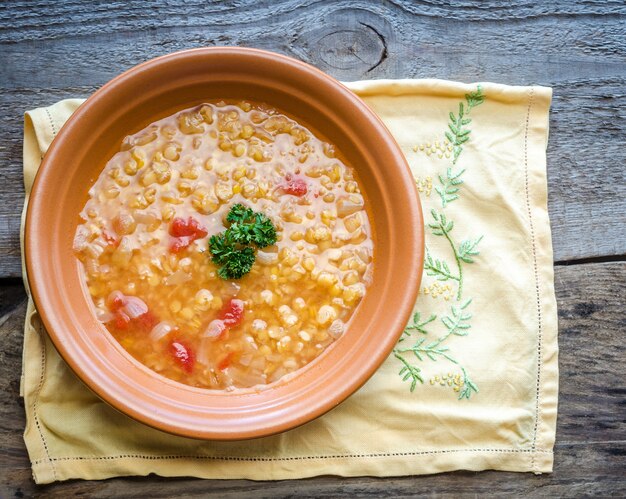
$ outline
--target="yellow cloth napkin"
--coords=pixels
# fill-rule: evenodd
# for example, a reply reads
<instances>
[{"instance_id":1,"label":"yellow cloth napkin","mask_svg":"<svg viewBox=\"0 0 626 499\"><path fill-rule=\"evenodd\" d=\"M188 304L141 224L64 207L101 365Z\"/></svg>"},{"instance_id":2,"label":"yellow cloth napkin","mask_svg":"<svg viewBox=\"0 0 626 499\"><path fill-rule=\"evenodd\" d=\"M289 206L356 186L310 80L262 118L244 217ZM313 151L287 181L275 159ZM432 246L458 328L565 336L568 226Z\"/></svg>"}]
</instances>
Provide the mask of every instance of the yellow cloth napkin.
<instances>
[{"instance_id":1,"label":"yellow cloth napkin","mask_svg":"<svg viewBox=\"0 0 626 499\"><path fill-rule=\"evenodd\" d=\"M276 436L245 442L202 442L169 435L133 421L104 404L80 382L56 353L29 299L25 329L22 387L27 418L25 440L37 484L73 478L96 479L126 475L194 476L208 478L288 479L325 474L386 476L434 473L461 469L551 472L557 408L557 318L553 282L552 249L546 201L546 150L551 89L539 87L515 87L492 84L468 85L437 80L356 82L348 84L385 122L407 156L420 193L425 214L427 255L422 290L402 341L371 380L348 400L324 416L304 426ZM65 121L83 101L69 100L25 113L24 170L27 198L41 158Z\"/></svg>"}]
</instances>

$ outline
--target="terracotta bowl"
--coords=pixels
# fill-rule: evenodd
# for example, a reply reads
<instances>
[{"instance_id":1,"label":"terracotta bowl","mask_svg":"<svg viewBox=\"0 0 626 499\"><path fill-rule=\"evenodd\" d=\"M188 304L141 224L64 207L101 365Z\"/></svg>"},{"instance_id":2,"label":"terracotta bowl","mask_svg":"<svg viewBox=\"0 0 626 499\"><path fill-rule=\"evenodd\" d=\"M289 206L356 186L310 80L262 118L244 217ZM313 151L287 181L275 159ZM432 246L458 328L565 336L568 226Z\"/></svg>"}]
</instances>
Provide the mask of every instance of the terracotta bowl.
<instances>
[{"instance_id":1,"label":"terracotta bowl","mask_svg":"<svg viewBox=\"0 0 626 499\"><path fill-rule=\"evenodd\" d=\"M30 288L38 310L55 347L81 380L106 402L136 420L168 432L194 438L228 440L259 437L284 431L310 421L335 407L364 384L389 355L409 317L418 291L423 259L423 224L418 196L406 160L391 135L379 119L360 99L328 75L297 60L265 51L239 48L206 48L175 53L146 62L118 76L91 96L66 123L47 152L35 181L26 218L25 256ZM72 251L72 239L89 189L108 160L118 150L123 137L177 111L215 98L243 98L270 103L317 129L338 146L358 173L375 229L375 245L373 283L355 313L347 331L326 352L291 378L259 393L242 394L204 390L168 380L137 362L122 348L90 311L90 300L82 284L79 263Z\"/></svg>"}]
</instances>

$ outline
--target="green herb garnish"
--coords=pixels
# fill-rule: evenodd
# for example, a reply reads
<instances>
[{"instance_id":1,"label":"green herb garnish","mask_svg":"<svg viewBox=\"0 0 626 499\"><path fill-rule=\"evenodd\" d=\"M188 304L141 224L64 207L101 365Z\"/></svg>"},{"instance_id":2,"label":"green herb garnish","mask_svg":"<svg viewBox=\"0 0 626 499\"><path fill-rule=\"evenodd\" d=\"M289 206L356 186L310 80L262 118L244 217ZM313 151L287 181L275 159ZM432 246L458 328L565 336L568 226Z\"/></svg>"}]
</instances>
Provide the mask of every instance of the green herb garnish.
<instances>
[{"instance_id":1,"label":"green herb garnish","mask_svg":"<svg viewBox=\"0 0 626 499\"><path fill-rule=\"evenodd\" d=\"M239 279L250 271L255 260L255 252L251 245L262 248L275 244L277 239L276 230L270 219L262 213L256 213L252 209L241 204L236 204L230 208L226 220L232 224L226 231L212 236L209 241L209 248L213 262L220 266L217 274L224 279Z\"/></svg>"},{"instance_id":2,"label":"green herb garnish","mask_svg":"<svg viewBox=\"0 0 626 499\"><path fill-rule=\"evenodd\" d=\"M237 250L231 254L230 258L224 262L217 272L219 276L224 279L238 279L242 277L250 271L255 261L255 254L253 248L248 246Z\"/></svg>"}]
</instances>

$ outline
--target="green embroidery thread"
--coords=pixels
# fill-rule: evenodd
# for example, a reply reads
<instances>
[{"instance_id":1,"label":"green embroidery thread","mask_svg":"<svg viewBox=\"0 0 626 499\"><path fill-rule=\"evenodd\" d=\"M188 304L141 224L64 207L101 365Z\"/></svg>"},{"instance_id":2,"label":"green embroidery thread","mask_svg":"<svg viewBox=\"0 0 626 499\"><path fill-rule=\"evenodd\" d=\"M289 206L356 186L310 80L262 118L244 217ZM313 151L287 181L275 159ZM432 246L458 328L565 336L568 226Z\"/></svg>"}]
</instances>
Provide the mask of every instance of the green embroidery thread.
<instances>
[{"instance_id":1,"label":"green embroidery thread","mask_svg":"<svg viewBox=\"0 0 626 499\"><path fill-rule=\"evenodd\" d=\"M450 335L454 334L458 336L465 336L469 333L466 331L472 327L468 322L471 319L472 315L464 311L471 303L472 299L470 298L458 308L453 305L451 307L451 315L444 316L441 320L448 331L436 344L438 345L447 339Z\"/></svg>"},{"instance_id":2,"label":"green embroidery thread","mask_svg":"<svg viewBox=\"0 0 626 499\"><path fill-rule=\"evenodd\" d=\"M433 341L427 341L430 334L426 327L437 319L437 315L431 314L427 320L422 321L420 312L415 312L393 352L394 356L402 365L399 374L403 381L410 381L409 391L413 392L419 383L424 384L420 368L410 362L405 355L413 354L412 358L419 362L444 360L457 366L462 372L451 381L446 380L443 384L454 385L453 390L459 394L458 399L470 399L472 393L478 393L478 387L471 379L466 370L453 355L446 343L452 336L467 336L471 327L470 321L473 316L468 311L472 298L461 302L463 294L464 265L474 263L474 257L479 255L478 246L483 237L466 239L457 244L451 234L454 228L454 222L447 217L445 212L432 209L431 214L433 221L427 225L433 236L444 237L447 241L454 257L455 271L451 270L451 265L443 259L433 257L427 246L424 267L427 275L443 282L450 281L457 284L456 301L459 305L452 304L448 313L439 319L445 328L445 333ZM461 177L466 169L453 170L463 150L463 146L469 139L471 131L468 126L472 121L469 117L471 110L484 102L485 96L479 84L476 91L465 94L465 104L460 101L457 115L451 112L449 116L448 131L443 132L453 149L452 166L447 168L445 176L438 175L441 186L434 188L441 198L442 210L451 202L459 199L460 185L464 183ZM425 336L417 339L411 347L405 347L403 341L411 339L414 332ZM431 381L431 386L435 384L440 376L435 376Z\"/></svg>"},{"instance_id":3,"label":"green embroidery thread","mask_svg":"<svg viewBox=\"0 0 626 499\"><path fill-rule=\"evenodd\" d=\"M438 193L442 201L443 207L448 203L458 199L458 193L460 189L459 185L463 184L463 180L460 179L461 175L465 172L465 168L456 173L453 172L452 167L447 169L445 180L440 174L438 178L443 187L435 187L436 192Z\"/></svg>"},{"instance_id":4,"label":"green embroidery thread","mask_svg":"<svg viewBox=\"0 0 626 499\"><path fill-rule=\"evenodd\" d=\"M432 258L427 248L426 249L426 256L424 264L424 268L428 276L436 277L440 281L446 281L450 279L457 281L459 281L459 276L452 274L448 265L446 262L435 258L435 259Z\"/></svg>"},{"instance_id":5,"label":"green embroidery thread","mask_svg":"<svg viewBox=\"0 0 626 499\"><path fill-rule=\"evenodd\" d=\"M443 260L433 259L427 249L424 267L428 275L435 277L441 281L452 279L458 282L458 288L456 298L458 302L462 298L463 288L463 263L474 263L473 257L479 254L477 246L484 236L481 236L474 240L464 240L457 246L450 234L454 227L454 222L447 220L445 213L439 213L433 209L431 213L435 223L427 224L434 236L444 236L450 245L456 263L457 271L456 276L451 272L448 264Z\"/></svg>"},{"instance_id":6,"label":"green embroidery thread","mask_svg":"<svg viewBox=\"0 0 626 499\"><path fill-rule=\"evenodd\" d=\"M409 363L401 354L399 350L395 349L393 350L394 355L403 365L399 373L403 381L412 380L409 389L412 393L415 389L418 381L423 384L423 379L420 374L421 370L417 367Z\"/></svg>"},{"instance_id":7,"label":"green embroidery thread","mask_svg":"<svg viewBox=\"0 0 626 499\"><path fill-rule=\"evenodd\" d=\"M452 305L451 314L440 319L448 331L436 340L425 345L427 338L421 337L410 347L403 348L399 346L394 351L394 355L403 365L399 373L403 381L412 380L409 389L412 393L417 386L417 382L423 383L420 369L410 363L402 354L412 352L418 361L422 362L427 358L435 363L439 358L443 358L460 367L463 374L463 381L459 389L459 399L469 399L473 392L478 393L478 388L470 378L465 369L449 352L449 347L441 345L452 335L466 336L471 326L468 322L472 315L464 311L472 303L470 299L459 307ZM420 315L417 311L413 317L413 321L404 331L399 343L405 340L404 335L410 336L412 331L418 331L423 334L429 335L424 326L437 318L432 314L428 320L420 323Z\"/></svg>"},{"instance_id":8,"label":"green embroidery thread","mask_svg":"<svg viewBox=\"0 0 626 499\"><path fill-rule=\"evenodd\" d=\"M472 121L469 116L473 108L483 103L485 99L482 89L479 84L477 90L465 95L467 108L461 101L459 104L459 112L457 117L450 111L448 125L449 131L446 131L444 135L451 144L453 148L453 159L452 164L455 165L463 149L463 145L470 139L471 130L467 127ZM458 192L463 181L460 177L465 173L465 169L455 172L451 166L446 171L446 176L438 175L438 177L441 187L435 187L436 192L438 193L442 201L442 206L445 208L447 204L459 198Z\"/></svg>"},{"instance_id":9,"label":"green embroidery thread","mask_svg":"<svg viewBox=\"0 0 626 499\"><path fill-rule=\"evenodd\" d=\"M418 331L424 334L427 334L427 331L425 330L425 326L430 323L436 320L437 316L433 314L425 321L421 322L421 316L419 312L415 312L412 318L412 323L406 326L403 332L403 335L410 335L412 331ZM402 338L399 340L402 341Z\"/></svg>"}]
</instances>

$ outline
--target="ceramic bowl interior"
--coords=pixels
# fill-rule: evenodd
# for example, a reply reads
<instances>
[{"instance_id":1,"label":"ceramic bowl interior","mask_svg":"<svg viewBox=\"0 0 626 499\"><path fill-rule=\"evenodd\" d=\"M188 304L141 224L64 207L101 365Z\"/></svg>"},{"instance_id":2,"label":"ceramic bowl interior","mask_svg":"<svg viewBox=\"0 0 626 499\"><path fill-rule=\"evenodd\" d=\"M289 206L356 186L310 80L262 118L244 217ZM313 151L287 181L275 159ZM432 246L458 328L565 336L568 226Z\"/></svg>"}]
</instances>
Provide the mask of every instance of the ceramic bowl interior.
<instances>
[{"instance_id":1,"label":"ceramic bowl interior","mask_svg":"<svg viewBox=\"0 0 626 499\"><path fill-rule=\"evenodd\" d=\"M154 427L183 436L208 439L241 439L268 435L296 427L332 409L361 386L370 377L389 354L408 319L419 288L423 256L423 224L418 197L406 161L387 129L367 106L341 84L311 66L283 56L253 49L211 48L180 52L149 61L115 78L86 101L63 127L44 158L33 188L26 223L25 255L30 288L40 315L54 345L73 370L98 396L129 416ZM167 380L134 360L94 317L82 282L78 261L71 249L79 213L87 198L87 192L124 137L157 120L210 99L233 98L267 102L322 133L339 148L358 173L375 230L374 279L346 331L326 352L287 381L279 382L265 391L240 394L199 389Z\"/></svg>"}]
</instances>

